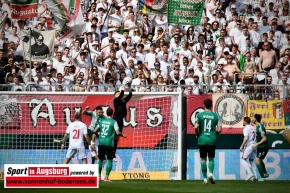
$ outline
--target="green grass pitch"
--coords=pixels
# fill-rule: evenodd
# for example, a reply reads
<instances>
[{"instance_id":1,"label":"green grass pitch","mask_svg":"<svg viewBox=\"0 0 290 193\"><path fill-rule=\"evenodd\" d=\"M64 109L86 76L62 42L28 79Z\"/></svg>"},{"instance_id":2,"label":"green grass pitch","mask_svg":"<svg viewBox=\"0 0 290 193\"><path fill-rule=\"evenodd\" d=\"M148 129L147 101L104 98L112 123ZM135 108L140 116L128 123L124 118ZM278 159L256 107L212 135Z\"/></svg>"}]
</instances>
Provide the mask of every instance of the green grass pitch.
<instances>
[{"instance_id":1,"label":"green grass pitch","mask_svg":"<svg viewBox=\"0 0 290 193\"><path fill-rule=\"evenodd\" d=\"M230 181L220 180L222 181L216 181L216 185L209 184L205 185L201 183L204 181L193 180L181 181L146 181L136 180L128 181L100 182L100 188L95 190L96 189L29 189L4 189L4 181L0 181L0 192L3 193L69 193L86 193L90 192L113 193L180 193L245 193L290 193L290 181L267 181L263 182L241 181L234 180Z\"/></svg>"}]
</instances>

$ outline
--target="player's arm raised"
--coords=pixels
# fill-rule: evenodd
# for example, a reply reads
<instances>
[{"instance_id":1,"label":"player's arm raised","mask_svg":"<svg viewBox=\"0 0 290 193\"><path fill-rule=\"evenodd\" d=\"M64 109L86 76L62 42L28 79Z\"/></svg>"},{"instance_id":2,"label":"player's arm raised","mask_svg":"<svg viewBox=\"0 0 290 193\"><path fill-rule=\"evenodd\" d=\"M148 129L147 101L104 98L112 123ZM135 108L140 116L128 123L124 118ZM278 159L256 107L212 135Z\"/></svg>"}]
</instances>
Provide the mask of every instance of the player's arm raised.
<instances>
[{"instance_id":1,"label":"player's arm raised","mask_svg":"<svg viewBox=\"0 0 290 193\"><path fill-rule=\"evenodd\" d=\"M132 95L131 84L130 86L128 85L130 87L129 92L129 96L128 94L125 98L126 103L127 102L131 99Z\"/></svg>"},{"instance_id":2,"label":"player's arm raised","mask_svg":"<svg viewBox=\"0 0 290 193\"><path fill-rule=\"evenodd\" d=\"M89 108L89 106L87 106L82 112L83 115L87 115L86 114Z\"/></svg>"},{"instance_id":3,"label":"player's arm raised","mask_svg":"<svg viewBox=\"0 0 290 193\"><path fill-rule=\"evenodd\" d=\"M121 100L123 98L124 94L124 89L122 85L120 88L120 95L119 96L114 98L114 100Z\"/></svg>"}]
</instances>

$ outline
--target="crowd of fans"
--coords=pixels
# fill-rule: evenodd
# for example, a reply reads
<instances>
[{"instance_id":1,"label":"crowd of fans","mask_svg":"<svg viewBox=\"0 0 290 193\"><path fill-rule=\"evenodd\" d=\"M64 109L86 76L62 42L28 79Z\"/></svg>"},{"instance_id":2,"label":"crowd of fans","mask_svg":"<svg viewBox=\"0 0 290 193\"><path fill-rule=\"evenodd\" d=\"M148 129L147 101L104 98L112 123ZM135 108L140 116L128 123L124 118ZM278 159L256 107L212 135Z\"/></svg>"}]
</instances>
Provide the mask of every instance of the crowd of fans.
<instances>
[{"instance_id":1,"label":"crowd of fans","mask_svg":"<svg viewBox=\"0 0 290 193\"><path fill-rule=\"evenodd\" d=\"M249 0L245 1L227 0L206 0L200 25L184 25L168 23L166 15L150 14L141 14L139 10L140 5L137 0L94 0L87 4L81 4L84 21L86 26L82 34L66 39L60 39L56 35L53 59L47 61L39 62L23 60L22 43L17 35L20 30L32 27L42 30L49 30L54 29L53 15L48 8L45 0L40 0L37 19L13 20L9 8L9 0L4 0L1 9L2 14L6 11L9 17L5 22L5 28L0 37L0 84L13 84L12 91L27 89L27 85L35 90L52 91L114 92L125 77L132 77L132 87L135 92L144 92L159 91L166 92L181 91L187 94L234 92L238 93L249 92L260 94L260 98L282 98L288 95L288 88L284 89L290 84L289 70L290 44L290 21L289 0ZM265 84L264 88L254 86Z\"/></svg>"}]
</instances>

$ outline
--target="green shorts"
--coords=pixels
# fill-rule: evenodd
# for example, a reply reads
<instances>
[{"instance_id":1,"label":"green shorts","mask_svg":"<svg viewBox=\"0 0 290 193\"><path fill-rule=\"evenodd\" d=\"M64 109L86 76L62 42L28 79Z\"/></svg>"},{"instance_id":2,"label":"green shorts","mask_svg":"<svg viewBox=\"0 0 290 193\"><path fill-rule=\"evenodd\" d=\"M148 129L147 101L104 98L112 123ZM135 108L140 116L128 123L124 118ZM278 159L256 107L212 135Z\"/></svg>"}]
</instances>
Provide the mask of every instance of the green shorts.
<instances>
[{"instance_id":1,"label":"green shorts","mask_svg":"<svg viewBox=\"0 0 290 193\"><path fill-rule=\"evenodd\" d=\"M259 158L263 160L266 156L269 150L268 148L261 148L257 147L257 158Z\"/></svg>"}]
</instances>

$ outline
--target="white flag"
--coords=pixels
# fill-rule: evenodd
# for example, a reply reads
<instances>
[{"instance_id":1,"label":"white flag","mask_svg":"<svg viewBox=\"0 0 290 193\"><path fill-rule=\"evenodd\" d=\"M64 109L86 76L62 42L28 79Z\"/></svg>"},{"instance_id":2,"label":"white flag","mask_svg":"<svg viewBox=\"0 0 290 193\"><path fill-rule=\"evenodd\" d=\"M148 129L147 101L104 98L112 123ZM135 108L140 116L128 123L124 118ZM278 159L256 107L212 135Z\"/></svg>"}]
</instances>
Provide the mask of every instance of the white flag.
<instances>
[{"instance_id":1,"label":"white flag","mask_svg":"<svg viewBox=\"0 0 290 193\"><path fill-rule=\"evenodd\" d=\"M52 59L54 47L55 34L55 30L45 31L36 31L32 30L31 36L29 36L29 30L22 30L21 34L25 34L27 35L20 37L23 41L23 47L24 53L26 60L30 60L30 48L31 48L31 61L44 61ZM29 37L30 39L31 37L31 47L30 45Z\"/></svg>"},{"instance_id":2,"label":"white flag","mask_svg":"<svg viewBox=\"0 0 290 193\"><path fill-rule=\"evenodd\" d=\"M60 0L46 0L48 7L49 10L53 13L55 24L55 28L57 31L58 37L59 39L68 38L82 33L86 25L83 18L81 7L80 0L64 0L66 1Z\"/></svg>"}]
</instances>

